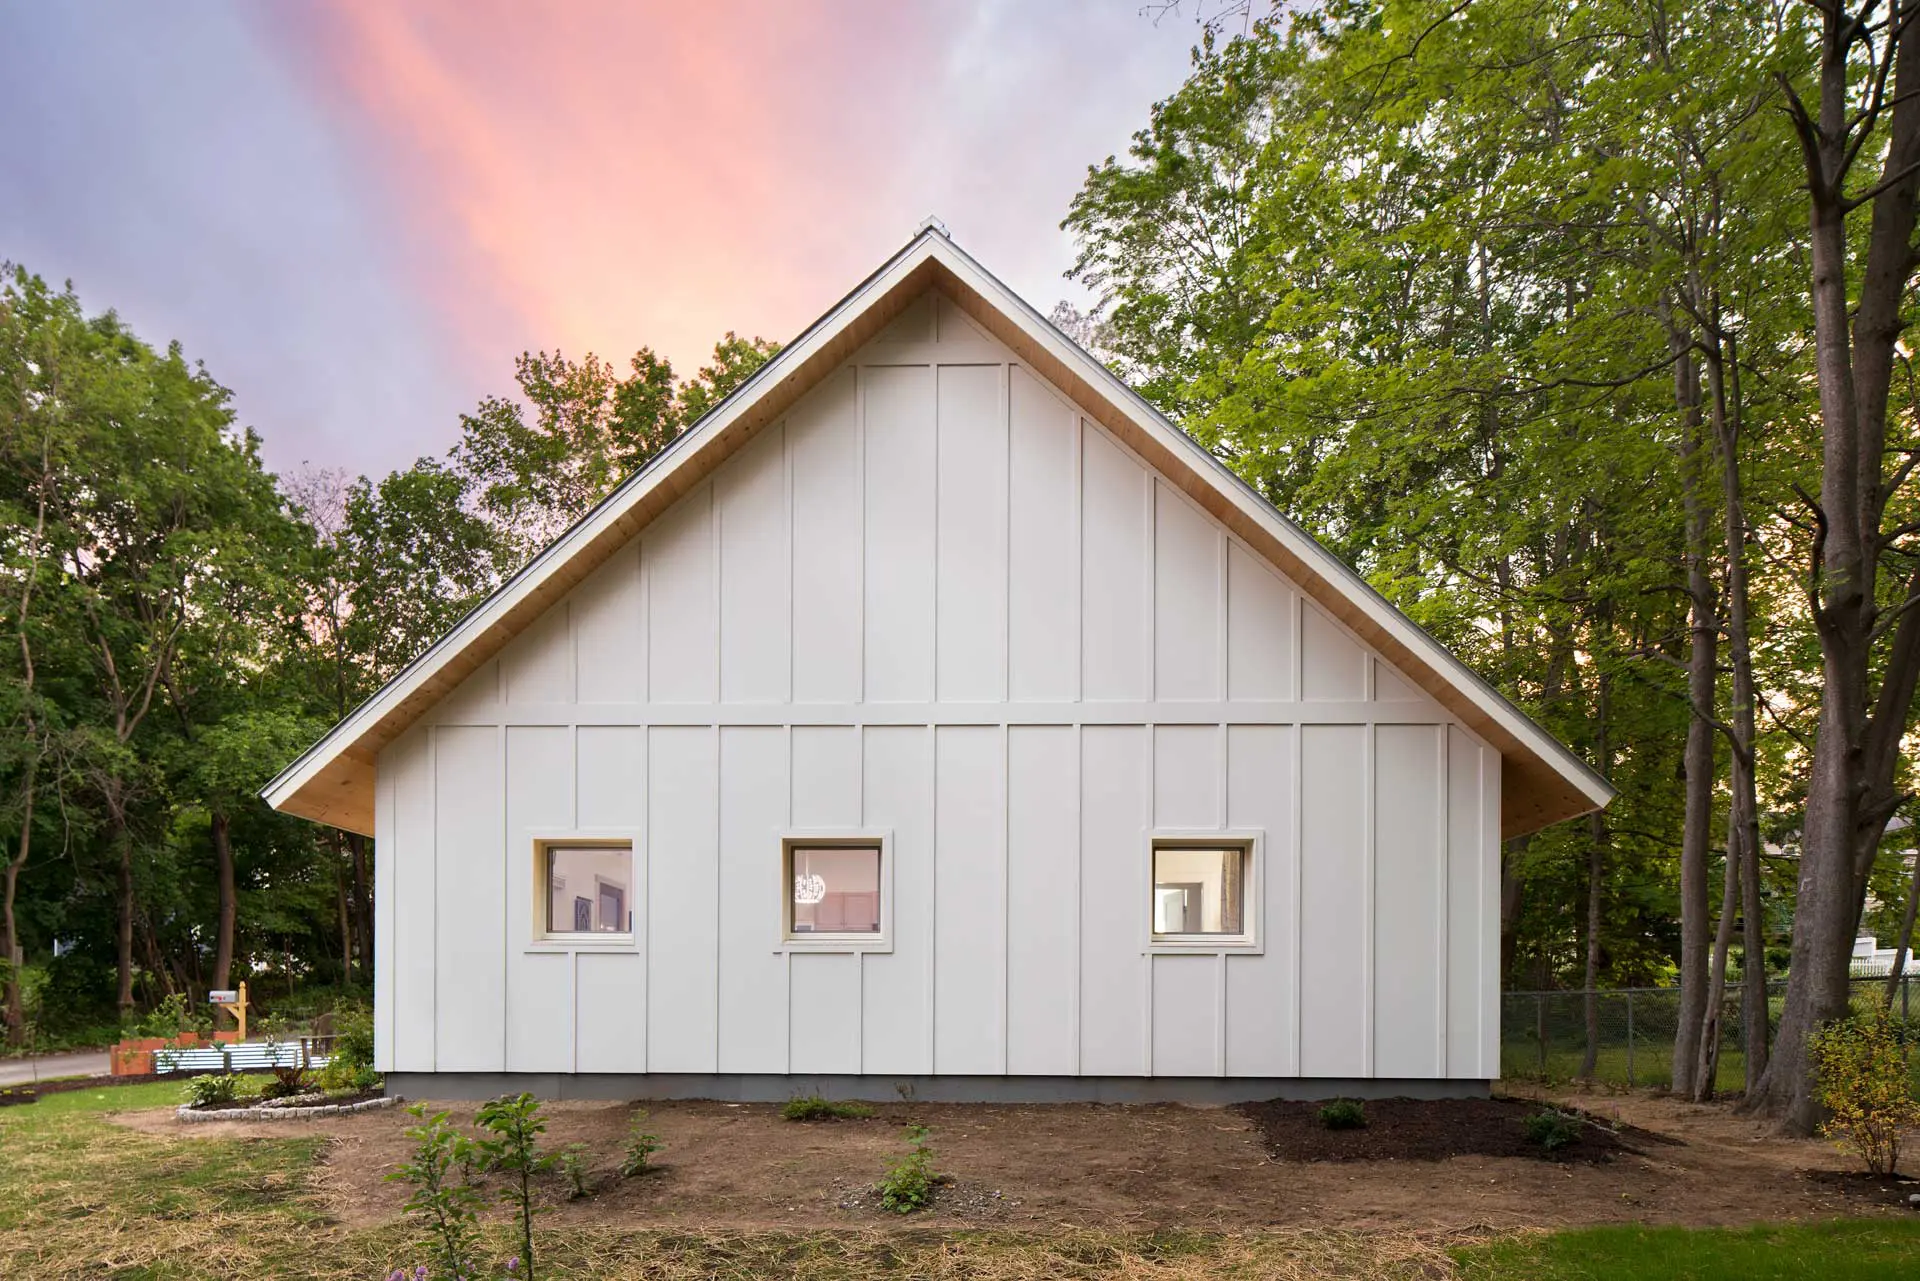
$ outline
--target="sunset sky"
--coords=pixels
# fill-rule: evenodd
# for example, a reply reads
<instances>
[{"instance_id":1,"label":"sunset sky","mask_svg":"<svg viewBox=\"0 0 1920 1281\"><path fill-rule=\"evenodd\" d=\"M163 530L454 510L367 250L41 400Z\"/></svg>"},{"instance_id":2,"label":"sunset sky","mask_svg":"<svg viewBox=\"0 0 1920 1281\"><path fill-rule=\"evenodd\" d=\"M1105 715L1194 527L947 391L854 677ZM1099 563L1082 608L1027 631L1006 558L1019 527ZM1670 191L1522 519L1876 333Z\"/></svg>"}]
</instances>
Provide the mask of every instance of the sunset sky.
<instances>
[{"instance_id":1,"label":"sunset sky","mask_svg":"<svg viewBox=\"0 0 1920 1281\"><path fill-rule=\"evenodd\" d=\"M649 344L688 374L725 329L787 340L937 213L960 242L1042 310L1085 293L1062 277L1073 247L1057 226L1088 165L1122 149L1154 102L1181 83L1197 30L1190 14L1142 17L1140 0L787 0L783 3L431 0L288 3L0 0L0 257L75 286L90 311L114 306L151 342L178 340L234 392L239 416L262 434L270 467L326 466L376 474L452 444L459 414L485 393L510 388L513 355L532 346L624 359Z\"/></svg>"}]
</instances>

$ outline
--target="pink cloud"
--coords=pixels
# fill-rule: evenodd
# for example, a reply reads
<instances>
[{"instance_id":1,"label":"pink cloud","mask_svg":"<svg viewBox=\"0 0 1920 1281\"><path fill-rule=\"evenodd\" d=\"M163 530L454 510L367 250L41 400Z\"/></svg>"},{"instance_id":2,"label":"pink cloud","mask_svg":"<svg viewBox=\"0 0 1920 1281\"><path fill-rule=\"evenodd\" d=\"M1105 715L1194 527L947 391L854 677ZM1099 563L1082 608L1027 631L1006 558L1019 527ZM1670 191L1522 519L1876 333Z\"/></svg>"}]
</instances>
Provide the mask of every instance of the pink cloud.
<instances>
[{"instance_id":1,"label":"pink cloud","mask_svg":"<svg viewBox=\"0 0 1920 1281\"><path fill-rule=\"evenodd\" d=\"M1131 4L800 0L728 5L589 0L537 6L495 0L347 0L323 7L267 9L262 33L352 139L422 297L475 385L498 388L514 353L540 345L621 358L647 343L689 372L725 329L788 339L903 242L927 213L940 213L966 245L1044 308L1068 291L1058 278L1071 253L1056 225L1088 164L1121 147L1151 102L1179 83L1191 30L1145 22Z\"/></svg>"},{"instance_id":2,"label":"pink cloud","mask_svg":"<svg viewBox=\"0 0 1920 1281\"><path fill-rule=\"evenodd\" d=\"M913 6L771 5L751 19L716 23L703 5L644 7L610 2L538 6L437 1L403 6L363 2L276 20L271 34L354 129L400 216L420 288L473 356L497 371L522 347L552 345L621 357L645 342L665 351L687 370L728 327L786 339L911 231L886 190L911 139L917 62L928 36L907 17Z\"/></svg>"}]
</instances>

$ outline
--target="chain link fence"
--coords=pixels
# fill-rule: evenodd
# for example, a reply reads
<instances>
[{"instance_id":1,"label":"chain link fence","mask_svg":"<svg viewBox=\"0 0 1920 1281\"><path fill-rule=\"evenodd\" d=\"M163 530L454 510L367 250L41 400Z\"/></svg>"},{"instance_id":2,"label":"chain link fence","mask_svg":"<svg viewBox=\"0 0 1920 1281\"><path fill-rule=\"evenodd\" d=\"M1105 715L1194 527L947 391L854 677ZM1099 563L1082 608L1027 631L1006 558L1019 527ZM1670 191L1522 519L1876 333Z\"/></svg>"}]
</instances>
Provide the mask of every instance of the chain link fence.
<instances>
[{"instance_id":1,"label":"chain link fence","mask_svg":"<svg viewBox=\"0 0 1920 1281\"><path fill-rule=\"evenodd\" d=\"M1627 1087L1670 1087L1680 1001L1678 988L1607 989L1592 993L1598 1022L1593 1071L1586 1078L1602 1084ZM1501 1064L1503 1078L1558 1082L1582 1079L1588 1047L1587 990L1511 991L1502 995ZM1716 1090L1737 1092L1744 1088L1745 1064L1741 993L1735 980L1730 979L1719 1021L1720 1047L1716 1076ZM1920 1034L1920 982L1906 975L1895 995L1894 1010ZM1886 979L1858 977L1853 980L1854 1000L1885 1000ZM1786 985L1779 979L1768 984L1769 1019L1777 1025Z\"/></svg>"}]
</instances>

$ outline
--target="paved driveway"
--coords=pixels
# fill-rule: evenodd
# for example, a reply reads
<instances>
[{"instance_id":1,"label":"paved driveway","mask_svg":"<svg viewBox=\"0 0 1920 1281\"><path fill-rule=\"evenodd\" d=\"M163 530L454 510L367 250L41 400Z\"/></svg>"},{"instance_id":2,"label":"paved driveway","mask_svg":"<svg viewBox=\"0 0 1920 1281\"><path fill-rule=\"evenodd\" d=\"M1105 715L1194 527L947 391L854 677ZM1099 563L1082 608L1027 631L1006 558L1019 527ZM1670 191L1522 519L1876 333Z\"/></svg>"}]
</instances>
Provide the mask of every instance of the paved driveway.
<instances>
[{"instance_id":1,"label":"paved driveway","mask_svg":"<svg viewBox=\"0 0 1920 1281\"><path fill-rule=\"evenodd\" d=\"M10 1058L0 1059L0 1086L20 1084L53 1077L104 1075L110 1070L109 1056L104 1050L43 1056L35 1059Z\"/></svg>"}]
</instances>

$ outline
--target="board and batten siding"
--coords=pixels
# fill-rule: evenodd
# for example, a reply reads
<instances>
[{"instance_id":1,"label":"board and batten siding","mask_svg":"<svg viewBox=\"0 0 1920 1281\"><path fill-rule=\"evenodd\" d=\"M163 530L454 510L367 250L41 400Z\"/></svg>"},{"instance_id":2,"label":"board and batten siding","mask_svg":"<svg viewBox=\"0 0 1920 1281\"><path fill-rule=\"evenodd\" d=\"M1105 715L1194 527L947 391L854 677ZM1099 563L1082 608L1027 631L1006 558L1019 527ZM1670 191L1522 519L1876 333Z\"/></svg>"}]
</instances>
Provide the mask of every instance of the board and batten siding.
<instances>
[{"instance_id":1,"label":"board and batten siding","mask_svg":"<svg viewBox=\"0 0 1920 1281\"><path fill-rule=\"evenodd\" d=\"M377 791L378 1064L396 1071L1490 1078L1496 1074L1498 756L940 296L929 294L381 753ZM1261 832L1260 951L1154 955L1146 947L1149 831ZM782 830L889 830L894 856L891 950L849 954L779 949ZM635 942L628 948L550 946L533 941L535 835L622 832L635 837Z\"/></svg>"}]
</instances>

